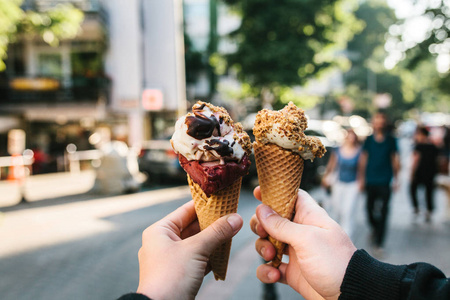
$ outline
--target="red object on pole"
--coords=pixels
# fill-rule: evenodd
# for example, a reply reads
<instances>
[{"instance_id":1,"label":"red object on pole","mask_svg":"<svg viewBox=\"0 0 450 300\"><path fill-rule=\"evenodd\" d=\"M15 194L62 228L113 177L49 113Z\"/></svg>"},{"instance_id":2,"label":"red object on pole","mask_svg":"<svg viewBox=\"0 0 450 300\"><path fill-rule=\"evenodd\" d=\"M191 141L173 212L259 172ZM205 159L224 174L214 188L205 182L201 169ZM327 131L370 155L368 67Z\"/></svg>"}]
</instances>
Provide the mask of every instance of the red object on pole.
<instances>
[{"instance_id":1,"label":"red object on pole","mask_svg":"<svg viewBox=\"0 0 450 300\"><path fill-rule=\"evenodd\" d=\"M25 169L23 161L23 156L19 154L13 154L11 157L11 165L9 169L7 180L13 181L17 181L22 182L25 177Z\"/></svg>"}]
</instances>

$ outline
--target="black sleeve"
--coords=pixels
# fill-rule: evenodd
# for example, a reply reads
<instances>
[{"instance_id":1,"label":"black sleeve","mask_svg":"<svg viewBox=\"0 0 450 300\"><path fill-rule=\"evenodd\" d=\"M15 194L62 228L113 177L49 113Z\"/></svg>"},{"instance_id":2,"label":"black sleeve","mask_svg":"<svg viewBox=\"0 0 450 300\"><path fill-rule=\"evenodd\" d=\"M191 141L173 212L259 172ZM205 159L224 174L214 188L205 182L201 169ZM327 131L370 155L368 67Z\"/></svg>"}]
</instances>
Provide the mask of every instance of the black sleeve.
<instances>
[{"instance_id":1,"label":"black sleeve","mask_svg":"<svg viewBox=\"0 0 450 300\"><path fill-rule=\"evenodd\" d=\"M126 294L117 299L118 300L152 300L146 296L142 294L134 293L128 293L130 294Z\"/></svg>"},{"instance_id":2,"label":"black sleeve","mask_svg":"<svg viewBox=\"0 0 450 300\"><path fill-rule=\"evenodd\" d=\"M409 265L401 265L397 266L381 262L373 258L363 250L358 250L353 255L347 268L341 288L340 300L362 299L373 300L389 300L393 299L422 300L450 300L450 282L441 271L429 264L423 263L417 263Z\"/></svg>"}]
</instances>

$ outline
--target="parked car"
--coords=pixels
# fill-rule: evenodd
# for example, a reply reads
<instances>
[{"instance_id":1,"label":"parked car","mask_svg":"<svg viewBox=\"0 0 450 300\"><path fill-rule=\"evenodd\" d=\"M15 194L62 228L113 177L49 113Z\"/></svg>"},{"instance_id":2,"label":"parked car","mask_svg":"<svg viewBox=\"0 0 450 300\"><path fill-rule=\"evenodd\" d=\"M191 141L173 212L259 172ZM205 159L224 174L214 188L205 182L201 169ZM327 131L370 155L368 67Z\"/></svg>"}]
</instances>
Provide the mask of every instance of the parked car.
<instances>
[{"instance_id":1,"label":"parked car","mask_svg":"<svg viewBox=\"0 0 450 300\"><path fill-rule=\"evenodd\" d=\"M330 155L333 150L339 144L335 141L330 141L323 131L318 128L312 129L309 125L307 130L305 130L305 134L309 136L314 136L319 138L326 149L326 152L322 158L317 158L312 161L308 160L305 160L304 165L304 169L301 183L300 187L307 191L320 186L323 175L325 172L326 166L330 157Z\"/></svg>"},{"instance_id":2,"label":"parked car","mask_svg":"<svg viewBox=\"0 0 450 300\"><path fill-rule=\"evenodd\" d=\"M153 183L158 183L177 180L186 180L186 174L179 163L178 157L172 148L170 142L170 137L162 139L157 139L146 141L142 145L138 160L139 168L140 171L148 175L148 182Z\"/></svg>"}]
</instances>

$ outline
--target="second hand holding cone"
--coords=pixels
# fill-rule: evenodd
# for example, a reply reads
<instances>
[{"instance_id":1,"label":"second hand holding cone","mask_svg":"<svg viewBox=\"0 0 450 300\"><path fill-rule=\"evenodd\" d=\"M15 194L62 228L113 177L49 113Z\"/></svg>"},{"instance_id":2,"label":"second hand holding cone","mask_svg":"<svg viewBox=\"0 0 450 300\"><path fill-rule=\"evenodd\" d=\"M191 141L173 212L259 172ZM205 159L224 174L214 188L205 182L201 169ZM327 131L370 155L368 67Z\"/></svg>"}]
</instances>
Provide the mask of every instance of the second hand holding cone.
<instances>
[{"instance_id":1,"label":"second hand holding cone","mask_svg":"<svg viewBox=\"0 0 450 300\"><path fill-rule=\"evenodd\" d=\"M266 145L254 143L255 158L262 198L262 202L270 207L281 216L290 220L293 216L299 188L303 171L304 162L302 158L298 155L282 148L276 145ZM272 266L277 267L280 265L285 246L285 244L278 241L269 236L269 239L277 251L277 255L272 262Z\"/></svg>"},{"instance_id":2,"label":"second hand holding cone","mask_svg":"<svg viewBox=\"0 0 450 300\"><path fill-rule=\"evenodd\" d=\"M255 125L253 130L256 140L253 144L258 177L261 190L262 202L269 206L281 216L290 220L293 217L304 166L304 159L312 159L316 157L322 157L325 152L325 148L318 138L305 136L304 131L307 126L307 121L303 111L290 102L285 108L279 111L262 110L257 115ZM282 257L284 252L285 244L269 236L269 240L274 246L276 250L276 257L271 261L272 266L277 267L281 264Z\"/></svg>"}]
</instances>

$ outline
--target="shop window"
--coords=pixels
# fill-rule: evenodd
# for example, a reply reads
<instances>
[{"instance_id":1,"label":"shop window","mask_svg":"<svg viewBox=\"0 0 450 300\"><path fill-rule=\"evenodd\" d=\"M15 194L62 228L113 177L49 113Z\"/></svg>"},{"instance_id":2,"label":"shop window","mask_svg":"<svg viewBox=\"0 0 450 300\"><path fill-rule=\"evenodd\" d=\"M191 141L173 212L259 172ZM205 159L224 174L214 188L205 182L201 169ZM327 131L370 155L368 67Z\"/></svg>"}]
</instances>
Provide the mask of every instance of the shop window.
<instances>
[{"instance_id":1,"label":"shop window","mask_svg":"<svg viewBox=\"0 0 450 300\"><path fill-rule=\"evenodd\" d=\"M102 73L103 65L102 61L101 56L98 52L75 52L71 54L71 62L73 75L76 76L93 77L98 76Z\"/></svg>"},{"instance_id":2,"label":"shop window","mask_svg":"<svg viewBox=\"0 0 450 300\"><path fill-rule=\"evenodd\" d=\"M62 58L61 54L39 54L38 59L38 71L39 75L53 77L62 77Z\"/></svg>"}]
</instances>

